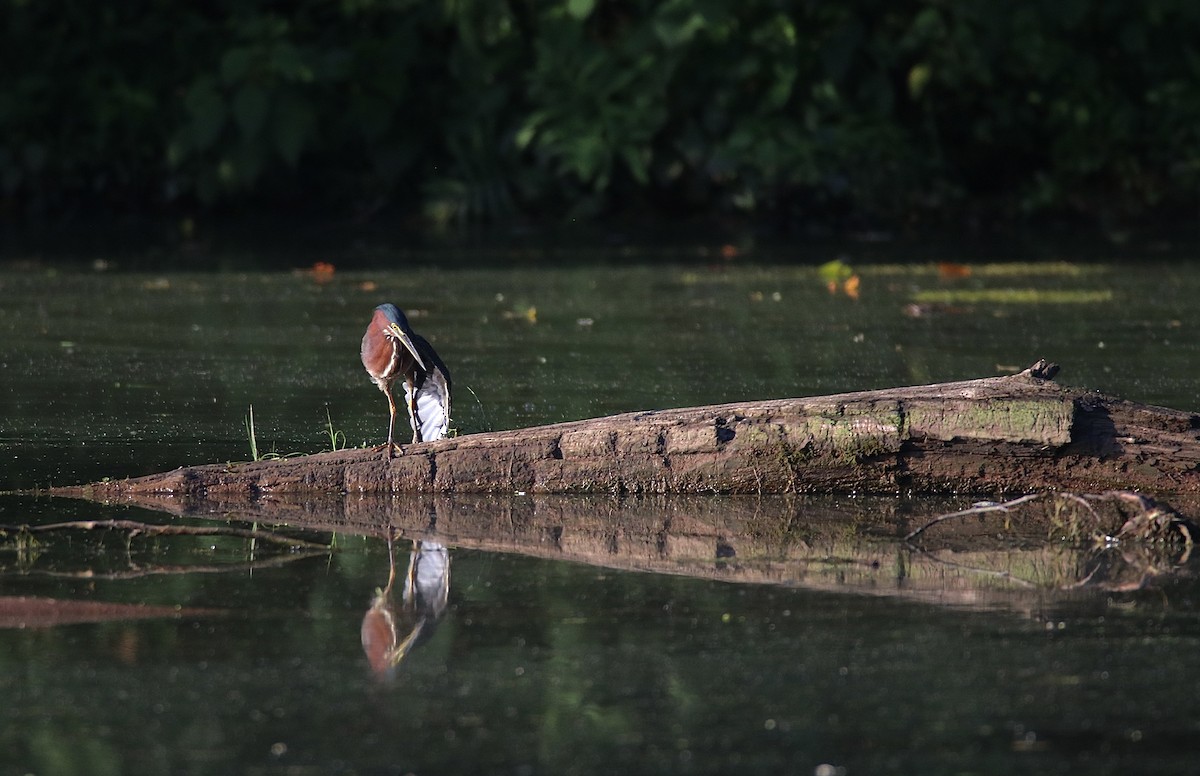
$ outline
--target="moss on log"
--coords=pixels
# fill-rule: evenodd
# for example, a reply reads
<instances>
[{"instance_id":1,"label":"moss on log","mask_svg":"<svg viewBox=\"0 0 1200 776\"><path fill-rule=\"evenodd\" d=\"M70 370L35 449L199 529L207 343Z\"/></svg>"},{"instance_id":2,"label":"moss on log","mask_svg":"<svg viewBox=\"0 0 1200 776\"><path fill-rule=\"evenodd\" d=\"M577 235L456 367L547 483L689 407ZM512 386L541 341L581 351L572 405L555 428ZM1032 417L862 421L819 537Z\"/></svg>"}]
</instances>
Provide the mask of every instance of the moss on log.
<instances>
[{"instance_id":1,"label":"moss on log","mask_svg":"<svg viewBox=\"0 0 1200 776\"><path fill-rule=\"evenodd\" d=\"M53 493L106 499L140 494L250 502L281 493L722 493L726 494L829 493L1007 493L1049 489L1092 491L1132 489L1158 494L1200 494L1200 415L1145 405L1053 383L1054 367L1041 362L1014 376L825 396L639 412L512 431L475 434L406 447L403 455L389 461L378 451L355 449L280 460L189 467L139 478L52 489Z\"/></svg>"}]
</instances>

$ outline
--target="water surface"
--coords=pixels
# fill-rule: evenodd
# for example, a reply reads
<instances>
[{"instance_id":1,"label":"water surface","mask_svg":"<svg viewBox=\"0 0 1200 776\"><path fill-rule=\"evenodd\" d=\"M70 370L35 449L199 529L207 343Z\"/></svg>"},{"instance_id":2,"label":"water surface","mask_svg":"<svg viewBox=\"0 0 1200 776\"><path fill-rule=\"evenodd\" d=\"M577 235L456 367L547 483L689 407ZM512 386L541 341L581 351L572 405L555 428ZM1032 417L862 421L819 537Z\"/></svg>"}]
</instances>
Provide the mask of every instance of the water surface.
<instances>
[{"instance_id":1,"label":"water surface","mask_svg":"<svg viewBox=\"0 0 1200 776\"><path fill-rule=\"evenodd\" d=\"M359 635L364 616L389 575L388 547L377 532L348 530L305 533L324 550L285 552L227 537L152 539L76 531L30 544L9 536L0 548L0 597L112 605L74 613L75 623L3 619L0 773L593 773L834 773L1189 772L1200 713L1191 685L1200 676L1196 589L1187 574L1159 591L1039 590L977 605L903 593L905 565L872 515L889 507L843 499L797 511L800 524L836 507L848 540L865 537L885 561L855 577L825 557L819 588L811 566L780 548L773 576L735 580L718 542L702 542L713 574L703 578L449 543L450 585L445 609L386 681L372 672ZM306 272L169 274L11 269L0 274L0 489L24 488L146 473L184 464L248 458L245 416L253 403L258 449L284 455L330 448L329 425L352 445L380 443L386 429L386 403L357 363L358 340L375 303L397 302L453 369L460 434L641 409L827 393L998 375L1045 357L1065 366L1059 380L1142 401L1195 410L1200 372L1194 308L1200 273L1185 265L1010 264L979 267L967 278L929 266L861 266L858 298L830 292L814 267L748 266L717 260L712 264L337 272L327 283ZM139 509L7 496L0 498L0 524L116 517L165 522L179 519ZM415 537L398 537L394 559L403 573ZM898 509L910 516L946 507L917 502ZM741 548L733 526L726 545Z\"/></svg>"}]
</instances>

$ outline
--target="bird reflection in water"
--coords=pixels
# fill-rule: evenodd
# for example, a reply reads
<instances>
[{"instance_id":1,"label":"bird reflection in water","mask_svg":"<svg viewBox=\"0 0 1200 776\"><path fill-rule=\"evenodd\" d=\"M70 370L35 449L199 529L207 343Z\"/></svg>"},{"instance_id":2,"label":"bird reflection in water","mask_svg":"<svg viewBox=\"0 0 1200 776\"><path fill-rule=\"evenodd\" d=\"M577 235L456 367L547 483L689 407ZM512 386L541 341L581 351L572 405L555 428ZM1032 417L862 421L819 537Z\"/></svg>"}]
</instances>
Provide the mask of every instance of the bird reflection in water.
<instances>
[{"instance_id":1,"label":"bird reflection in water","mask_svg":"<svg viewBox=\"0 0 1200 776\"><path fill-rule=\"evenodd\" d=\"M388 535L389 572L387 585L377 591L361 625L361 642L372 671L379 679L392 679L397 668L413 648L425 642L432 634L447 605L450 574L449 553L443 545L429 541L413 541L408 567L398 601L395 597L396 567L393 540Z\"/></svg>"}]
</instances>

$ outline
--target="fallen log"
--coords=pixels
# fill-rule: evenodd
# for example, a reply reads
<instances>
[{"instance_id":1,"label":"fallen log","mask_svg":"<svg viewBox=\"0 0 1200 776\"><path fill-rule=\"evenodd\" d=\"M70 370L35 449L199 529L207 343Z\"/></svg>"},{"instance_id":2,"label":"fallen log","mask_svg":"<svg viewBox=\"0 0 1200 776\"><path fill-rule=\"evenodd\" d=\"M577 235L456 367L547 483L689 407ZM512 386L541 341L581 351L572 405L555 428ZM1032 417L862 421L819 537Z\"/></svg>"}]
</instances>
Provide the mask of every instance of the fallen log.
<instances>
[{"instance_id":1,"label":"fallen log","mask_svg":"<svg viewBox=\"0 0 1200 776\"><path fill-rule=\"evenodd\" d=\"M106 500L142 494L251 503L283 493L712 493L731 494L826 493L1017 493L1061 489L1091 492L1128 489L1164 496L1200 496L1200 414L1140 404L1052 382L1057 367L1041 362L1013 376L824 396L638 412L504 432L474 434L405 447L404 454L388 461L378 450L354 449L276 460L195 466L137 478L50 489L53 494Z\"/></svg>"}]
</instances>

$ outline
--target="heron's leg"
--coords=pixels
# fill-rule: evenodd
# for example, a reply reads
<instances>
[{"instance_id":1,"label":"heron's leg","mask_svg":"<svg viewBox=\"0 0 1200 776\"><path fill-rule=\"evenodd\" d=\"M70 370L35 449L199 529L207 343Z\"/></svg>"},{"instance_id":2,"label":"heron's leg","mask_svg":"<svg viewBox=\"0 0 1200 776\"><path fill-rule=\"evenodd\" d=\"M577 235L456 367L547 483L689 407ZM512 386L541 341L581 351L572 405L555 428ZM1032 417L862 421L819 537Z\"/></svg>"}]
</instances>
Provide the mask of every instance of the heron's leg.
<instances>
[{"instance_id":1,"label":"heron's leg","mask_svg":"<svg viewBox=\"0 0 1200 776\"><path fill-rule=\"evenodd\" d=\"M423 441L421 435L421 423L418 410L417 399L417 393L415 385L409 381L407 393L408 397L410 421L413 429L413 436L412 443L418 443Z\"/></svg>"},{"instance_id":2,"label":"heron's leg","mask_svg":"<svg viewBox=\"0 0 1200 776\"><path fill-rule=\"evenodd\" d=\"M420 561L420 549L421 545L418 540L413 540L410 552L410 561L406 576L405 585L402 594L403 599L406 603L415 604L416 578L417 572Z\"/></svg>"},{"instance_id":3,"label":"heron's leg","mask_svg":"<svg viewBox=\"0 0 1200 776\"><path fill-rule=\"evenodd\" d=\"M386 383L383 389L388 401L390 414L389 421L388 435L386 444L387 450L387 457L391 459L394 455L394 424L397 410L390 383Z\"/></svg>"},{"instance_id":4,"label":"heron's leg","mask_svg":"<svg viewBox=\"0 0 1200 776\"><path fill-rule=\"evenodd\" d=\"M391 527L389 527L387 533L387 547L389 559L389 573L387 585L384 592L390 594L396 575L393 538Z\"/></svg>"}]
</instances>

